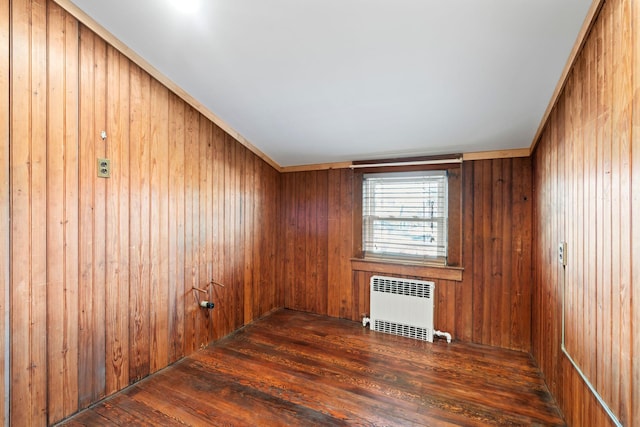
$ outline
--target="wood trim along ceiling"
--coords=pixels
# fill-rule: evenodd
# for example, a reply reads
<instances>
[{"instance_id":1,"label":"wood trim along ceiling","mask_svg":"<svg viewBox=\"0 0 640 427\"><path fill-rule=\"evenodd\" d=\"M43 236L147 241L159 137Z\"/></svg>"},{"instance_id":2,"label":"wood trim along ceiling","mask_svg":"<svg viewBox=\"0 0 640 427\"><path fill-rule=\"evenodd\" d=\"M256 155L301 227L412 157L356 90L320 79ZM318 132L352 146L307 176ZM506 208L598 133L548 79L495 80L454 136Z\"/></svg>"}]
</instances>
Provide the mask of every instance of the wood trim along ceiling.
<instances>
[{"instance_id":1,"label":"wood trim along ceiling","mask_svg":"<svg viewBox=\"0 0 640 427\"><path fill-rule=\"evenodd\" d=\"M466 153L463 154L463 161L480 160L487 160L509 158L528 157L531 152L529 148L522 148L520 149L513 149L493 151L489 151Z\"/></svg>"},{"instance_id":2,"label":"wood trim along ceiling","mask_svg":"<svg viewBox=\"0 0 640 427\"><path fill-rule=\"evenodd\" d=\"M284 167L280 165L259 149L223 120L126 45L69 0L52 0L132 61L176 94L243 145L278 171L284 173L349 168L353 162L341 162L288 166ZM464 153L463 160L481 160L507 158L528 157L534 150L550 113L558 98L565 84L570 69L602 5L605 0L593 0L584 22L553 94L529 148L512 149Z\"/></svg>"},{"instance_id":3,"label":"wood trim along ceiling","mask_svg":"<svg viewBox=\"0 0 640 427\"><path fill-rule=\"evenodd\" d=\"M475 152L462 154L462 161L481 160L487 160L509 158L528 157L530 154L530 148L524 148L520 149L511 149L491 151ZM349 168L355 164L356 164L355 160L350 162L325 163L319 164L314 164L295 166L281 167L280 171L284 173L303 172L324 170L337 169L344 169ZM425 156L428 157L439 157L437 156ZM371 163L376 163L372 159Z\"/></svg>"},{"instance_id":4,"label":"wood trim along ceiling","mask_svg":"<svg viewBox=\"0 0 640 427\"><path fill-rule=\"evenodd\" d=\"M281 167L279 171L285 173L298 172L303 172L324 170L337 169L347 169L354 163L349 161L347 162L324 163L318 164L313 164L294 166Z\"/></svg>"}]
</instances>

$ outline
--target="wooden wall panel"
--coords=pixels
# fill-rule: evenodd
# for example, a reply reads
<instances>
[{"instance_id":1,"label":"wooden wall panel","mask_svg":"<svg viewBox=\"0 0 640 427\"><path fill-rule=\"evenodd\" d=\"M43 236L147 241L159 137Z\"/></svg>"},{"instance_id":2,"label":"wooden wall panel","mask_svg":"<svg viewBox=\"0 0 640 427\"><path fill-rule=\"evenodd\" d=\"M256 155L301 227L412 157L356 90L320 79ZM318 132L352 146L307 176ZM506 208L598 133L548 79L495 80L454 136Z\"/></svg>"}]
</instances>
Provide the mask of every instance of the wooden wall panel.
<instances>
[{"instance_id":1,"label":"wooden wall panel","mask_svg":"<svg viewBox=\"0 0 640 427\"><path fill-rule=\"evenodd\" d=\"M223 166L220 172L221 186L219 186L219 199L220 213L222 221L225 225L220 231L221 235L221 246L219 250L222 259L228 259L230 262L223 263L220 269L219 281L226 286L220 289L217 289L220 303L229 306L235 306L234 298L236 291L234 284L234 266L237 261L233 259L234 247L234 240L235 228L233 198L230 196L235 188L235 181L232 180L232 170L234 163L231 149L232 143L228 136L224 133L219 143L219 157ZM221 320L221 329L225 335L233 330L235 316L231 316L229 312Z\"/></svg>"},{"instance_id":2,"label":"wooden wall panel","mask_svg":"<svg viewBox=\"0 0 640 427\"><path fill-rule=\"evenodd\" d=\"M464 162L461 185L462 208L461 212L463 281L459 282L431 277L419 277L428 280L436 279L437 298L436 309L437 328L449 331L457 339L527 351L531 350L532 220L532 168L530 158ZM358 209L360 194L356 191L360 181L354 170L337 170L287 173L282 175L283 213L281 217L285 233L282 243L284 258L284 285L287 292L285 307L360 321L362 313L369 313L368 280L373 271L352 270L350 259L358 252L354 241L358 236L353 216L362 214ZM395 268L391 265L387 274L394 274Z\"/></svg>"},{"instance_id":3,"label":"wooden wall panel","mask_svg":"<svg viewBox=\"0 0 640 427\"><path fill-rule=\"evenodd\" d=\"M533 352L570 425L613 425L611 421L561 348L563 312L562 303L564 297L565 346L567 351L623 425L636 425L640 419L639 385L636 355L640 340L636 329L639 309L633 302L638 291L637 258L638 202L640 163L636 150L638 137L631 126L636 126L638 113L637 44L638 2L626 0L612 0L605 3L571 71L566 85L546 124L534 156L535 218L535 291L533 295ZM561 241L568 241L567 266L563 269L558 263L557 244Z\"/></svg>"},{"instance_id":4,"label":"wooden wall panel","mask_svg":"<svg viewBox=\"0 0 640 427\"><path fill-rule=\"evenodd\" d=\"M78 55L78 30L78 24L56 5L50 3L48 29L49 73L47 167L47 307L67 307L67 310L47 310L48 395L50 419L58 419L77 409L78 383L78 324L78 248L76 244L78 232L78 170L71 165L76 165L78 160L78 140L77 136L78 122L78 86L69 83L78 81Z\"/></svg>"},{"instance_id":5,"label":"wooden wall panel","mask_svg":"<svg viewBox=\"0 0 640 427\"><path fill-rule=\"evenodd\" d=\"M46 170L47 98L46 1L31 2L13 2L11 17L12 40L11 51L11 120L10 141L21 141L18 145L10 142L11 158L10 174L11 200L11 217L23 219L12 221L10 233L11 239L10 265L11 277L11 418L16 425L37 424L46 425L47 393L47 347L46 312L42 306L46 301L46 175L42 172Z\"/></svg>"},{"instance_id":6,"label":"wooden wall panel","mask_svg":"<svg viewBox=\"0 0 640 427\"><path fill-rule=\"evenodd\" d=\"M131 318L129 343L131 348L129 365L130 371L130 381L136 381L149 374L150 368L149 339L149 293L150 289L149 278L150 258L149 201L150 143L149 139L150 79L138 66L131 66L130 84L131 88L130 99L130 195L130 289L129 310Z\"/></svg>"},{"instance_id":7,"label":"wooden wall panel","mask_svg":"<svg viewBox=\"0 0 640 427\"><path fill-rule=\"evenodd\" d=\"M212 279L218 283L223 283L225 279L224 261L225 257L224 249L225 223L224 211L225 204L224 193L225 179L225 167L224 146L225 134L219 127L214 127L212 144L213 152L213 165L214 173L212 185L213 205L213 215L212 222L213 228ZM212 316L213 338L217 339L225 335L226 329L222 330L221 325L226 325L224 314L224 310L214 310ZM215 284L211 287L212 299L218 305L224 304L226 307L226 301L224 300L226 288Z\"/></svg>"},{"instance_id":8,"label":"wooden wall panel","mask_svg":"<svg viewBox=\"0 0 640 427\"><path fill-rule=\"evenodd\" d=\"M352 216L354 207L354 174L348 169L328 170L328 258L328 274L327 293L328 315L348 319L357 318L361 313L353 312L352 302L351 269L350 259L353 255L353 241L354 237Z\"/></svg>"},{"instance_id":9,"label":"wooden wall panel","mask_svg":"<svg viewBox=\"0 0 640 427\"><path fill-rule=\"evenodd\" d=\"M327 182L328 176L326 172L313 171L306 174L306 179L298 181L299 190L303 195L298 205L297 222L297 235L295 283L303 287L295 289L295 301L299 307L307 307L313 312L321 314L327 314L326 295L327 282L326 278L328 265L326 255L327 237L324 231L326 227L326 206Z\"/></svg>"},{"instance_id":10,"label":"wooden wall panel","mask_svg":"<svg viewBox=\"0 0 640 427\"><path fill-rule=\"evenodd\" d=\"M234 185L232 195L234 199L234 209L231 217L234 224L233 232L235 244L232 249L232 257L235 261L232 285L234 289L234 306L242 307L244 302L244 236L243 224L245 222L243 201L244 197L244 176L245 168L243 155L245 148L237 144L236 141L230 140L230 149L233 153L233 160L234 164L232 168ZM234 322L232 326L233 331L237 329L245 324L244 311L234 310Z\"/></svg>"},{"instance_id":11,"label":"wooden wall panel","mask_svg":"<svg viewBox=\"0 0 640 427\"><path fill-rule=\"evenodd\" d=\"M463 165L463 264L464 270L463 283L473 289L471 304L473 308L472 317L472 341L481 343L528 351L531 345L530 324L530 306L532 262L531 257L532 231L532 214L531 161L526 158L515 158L468 162Z\"/></svg>"},{"instance_id":12,"label":"wooden wall panel","mask_svg":"<svg viewBox=\"0 0 640 427\"><path fill-rule=\"evenodd\" d=\"M185 188L184 184L185 178L185 102L173 94L169 94L169 164L168 169L169 187L168 191L169 229L169 301L168 305L169 319L170 354L169 359L170 364L184 356L185 297L192 298L191 293L184 293L185 273L184 265L185 261Z\"/></svg>"},{"instance_id":13,"label":"wooden wall panel","mask_svg":"<svg viewBox=\"0 0 640 427\"><path fill-rule=\"evenodd\" d=\"M80 203L79 208L79 255L80 275L78 296L79 300L79 348L84 350L79 352L79 406L85 406L105 395L104 375L99 374L105 365L104 341L105 337L105 322L104 295L106 250L105 239L94 239L94 236L104 234L106 182L94 179L96 172L97 158L106 156L104 143L100 136L100 132L105 129L106 101L105 97L106 81L106 45L103 41L96 39L90 31L81 26L80 31L79 85L80 89L79 144Z\"/></svg>"},{"instance_id":14,"label":"wooden wall panel","mask_svg":"<svg viewBox=\"0 0 640 427\"><path fill-rule=\"evenodd\" d=\"M245 251L245 284L244 289L245 307L250 307L250 311L245 313L245 325L249 319L254 319L265 308L261 306L261 301L274 300L262 291L262 268L263 262L261 249L265 242L263 238L264 233L256 234L249 231L253 229L262 229L268 225L261 222L261 217L265 208L263 199L260 195L262 184L259 178L262 174L260 172L261 163L256 161L249 150L245 150L245 204L246 220L244 225L245 247L250 250ZM269 260L264 260L267 265ZM252 192L254 196L250 197Z\"/></svg>"},{"instance_id":15,"label":"wooden wall panel","mask_svg":"<svg viewBox=\"0 0 640 427\"><path fill-rule=\"evenodd\" d=\"M314 171L286 174L282 175L283 218L286 237L281 243L283 247L286 297L285 304L289 308L323 314L327 314L329 265L328 264L328 195L329 175L327 171Z\"/></svg>"},{"instance_id":16,"label":"wooden wall panel","mask_svg":"<svg viewBox=\"0 0 640 427\"><path fill-rule=\"evenodd\" d=\"M640 263L638 259L640 255L640 89L640 45L638 41L640 37L640 2L634 1L631 5L631 13L632 31L631 36L633 52L632 56L633 62L631 66L633 71L632 82L632 126L631 133L632 137L630 149L631 155L631 240L632 244L631 251L631 281L630 296L632 301L630 319L630 332L631 342L628 350L631 363L630 372L631 389L630 402L632 412L629 425L640 425L640 374L640 340L639 336L640 326L640 307L638 303L640 299Z\"/></svg>"},{"instance_id":17,"label":"wooden wall panel","mask_svg":"<svg viewBox=\"0 0 640 427\"><path fill-rule=\"evenodd\" d=\"M151 159L150 182L151 190L150 209L150 233L151 237L150 246L151 261L150 282L150 371L154 372L166 366L169 362L169 338L168 331L169 315L168 311L169 291L168 282L169 274L168 265L169 255L168 251L169 213L167 196L169 185L168 181L169 159L168 120L169 107L168 98L169 90L153 79L151 85L151 116L150 155Z\"/></svg>"},{"instance_id":18,"label":"wooden wall panel","mask_svg":"<svg viewBox=\"0 0 640 427\"><path fill-rule=\"evenodd\" d=\"M248 219L244 222L245 268L245 284L244 291L245 305L249 304L251 311L245 314L244 324L271 311L273 307L280 307L284 304L278 297L277 289L267 284L276 282L276 271L270 267L276 261L280 241L279 232L279 221L273 222L269 218L278 218L279 198L279 173L260 160L248 150L243 150L245 158L245 198L243 212L247 212L243 217Z\"/></svg>"},{"instance_id":19,"label":"wooden wall panel","mask_svg":"<svg viewBox=\"0 0 640 427\"><path fill-rule=\"evenodd\" d=\"M198 241L196 239L199 227L198 218L198 191L196 187L199 182L199 167L198 156L199 152L197 140L199 133L199 114L189 106L185 113L185 223L185 241L184 292L186 296L184 303L185 319L185 334L184 339L185 353L189 354L198 348L196 333L196 326L198 314L197 299L201 296L193 291L194 287L200 288L200 283L198 283L197 246Z\"/></svg>"},{"instance_id":20,"label":"wooden wall panel","mask_svg":"<svg viewBox=\"0 0 640 427\"><path fill-rule=\"evenodd\" d=\"M252 255L258 253L252 250L244 259L243 268L243 292L245 313L243 318L252 318L254 309L253 302L255 291L253 284L254 268L256 265ZM243 199L246 220L244 226L252 229L255 219L255 208L254 201L251 197L247 197L247 192L242 192L245 196ZM243 175L243 184L246 189L255 188L253 162L249 159L244 160L249 164ZM243 226L243 236L244 246L254 248L254 236L250 233L246 233ZM244 152L245 158L250 153Z\"/></svg>"},{"instance_id":21,"label":"wooden wall panel","mask_svg":"<svg viewBox=\"0 0 640 427\"><path fill-rule=\"evenodd\" d=\"M130 218L129 202L130 176L130 155L129 151L130 129L129 119L130 115L129 101L130 95L130 69L128 60L111 47L107 49L107 116L106 131L108 136L106 141L107 157L111 159L112 165L111 177L107 183L107 210L106 235L114 237L107 240L106 261L106 276L107 284L105 292L106 328L106 350L105 393L110 394L129 385L129 298L130 294L129 287L130 270L129 266Z\"/></svg>"},{"instance_id":22,"label":"wooden wall panel","mask_svg":"<svg viewBox=\"0 0 640 427\"><path fill-rule=\"evenodd\" d=\"M52 2L35 0L12 2L11 25L3 25L0 36L10 49L0 49L0 95L5 103L0 110L0 134L9 135L0 145L0 178L8 212L0 213L0 221L15 218L1 237L8 245L0 248L0 257L10 265L0 265L0 330L3 324L5 285L11 289L10 314L10 412L0 410L3 421L12 425L49 425L175 361L190 352L283 305L280 285L276 283L279 173L249 151ZM97 157L111 159L111 178L97 178ZM197 306L197 298L213 300L217 307L211 312ZM7 3L0 3L0 23L9 18ZM8 283L2 281L2 273L10 274ZM195 286L206 291L201 295L191 288ZM244 278L246 265L253 274ZM6 373L0 368L0 382ZM213 280L225 286L210 285Z\"/></svg>"},{"instance_id":23,"label":"wooden wall panel","mask_svg":"<svg viewBox=\"0 0 640 427\"><path fill-rule=\"evenodd\" d=\"M10 198L9 193L9 120L10 116L9 103L9 75L10 65L9 54L10 36L9 31L10 17L8 0L0 0L0 7L0 353L2 357L0 364L0 420L7 420L9 409L8 405L9 391L7 381L9 374L9 348L7 344L9 339L9 324L8 320L9 312L9 293L10 279L9 274L10 256L9 233L10 226L9 215Z\"/></svg>"},{"instance_id":24,"label":"wooden wall panel","mask_svg":"<svg viewBox=\"0 0 640 427\"><path fill-rule=\"evenodd\" d=\"M208 284L211 280L211 264L209 261L211 248L207 240L207 235L211 220L211 209L208 202L212 199L208 185L208 164L211 163L210 149L212 134L211 135L212 123L203 116L200 116L199 156L198 160L199 164L199 180L198 187L207 191L199 191L199 204L198 221L200 226L197 237L198 243L198 283ZM199 342L206 345L210 340L209 336L211 321L211 312L208 310L200 310L201 315L200 320L196 324L196 334ZM207 285L207 290L206 299L210 300L210 290ZM239 307L243 307L242 303Z\"/></svg>"}]
</instances>

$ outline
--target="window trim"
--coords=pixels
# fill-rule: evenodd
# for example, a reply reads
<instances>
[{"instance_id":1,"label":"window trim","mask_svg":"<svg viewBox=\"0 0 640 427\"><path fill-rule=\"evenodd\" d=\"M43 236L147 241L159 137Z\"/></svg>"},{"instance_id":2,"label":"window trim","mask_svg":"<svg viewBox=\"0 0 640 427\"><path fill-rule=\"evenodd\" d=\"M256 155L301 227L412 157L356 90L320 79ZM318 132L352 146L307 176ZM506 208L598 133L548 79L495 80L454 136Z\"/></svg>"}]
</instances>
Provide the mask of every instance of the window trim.
<instances>
[{"instance_id":1,"label":"window trim","mask_svg":"<svg viewBox=\"0 0 640 427\"><path fill-rule=\"evenodd\" d=\"M462 268L462 221L463 217L462 206L463 194L462 190L463 162L438 165L403 166L368 168L363 168L354 171L353 188L353 197L354 203L353 208L353 260L366 261L363 249L363 180L364 174L371 173L396 172L426 170L446 170L448 177L448 237L447 265L419 261L419 263L405 259L367 259L371 262L379 262L398 265L434 267L439 268Z\"/></svg>"},{"instance_id":2,"label":"window trim","mask_svg":"<svg viewBox=\"0 0 640 427\"><path fill-rule=\"evenodd\" d=\"M431 170L404 171L363 174L362 186L363 190L363 212L362 216L363 250L364 259L373 260L394 260L416 264L447 265L448 235L448 174L446 169L435 169ZM424 189L436 190L434 194L440 205L436 214L432 216L418 206L414 206L409 202L400 206L400 212L397 211L398 206L391 202L391 207L380 201L389 193L384 192L390 188L385 185L390 185L394 192L399 190L395 186L396 181L400 189L397 194L402 194L402 186L409 188L415 184L422 185ZM411 222L424 226L435 223L437 228L436 236L437 240L435 245L427 245L404 243L399 243L397 247L398 252L393 252L394 240L393 235L383 238L376 234L376 230L381 231L388 225L395 223L409 232L406 225ZM411 209L417 207L420 213L418 217L397 216L405 207ZM367 246L382 244L387 251L377 252L367 251ZM423 254L407 254L402 251L415 249ZM377 183L381 184L383 193L378 193L379 188ZM368 178L372 184L367 185ZM436 252L429 256L428 252ZM382 213L376 209L382 208ZM365 242L367 236L369 240Z\"/></svg>"}]
</instances>

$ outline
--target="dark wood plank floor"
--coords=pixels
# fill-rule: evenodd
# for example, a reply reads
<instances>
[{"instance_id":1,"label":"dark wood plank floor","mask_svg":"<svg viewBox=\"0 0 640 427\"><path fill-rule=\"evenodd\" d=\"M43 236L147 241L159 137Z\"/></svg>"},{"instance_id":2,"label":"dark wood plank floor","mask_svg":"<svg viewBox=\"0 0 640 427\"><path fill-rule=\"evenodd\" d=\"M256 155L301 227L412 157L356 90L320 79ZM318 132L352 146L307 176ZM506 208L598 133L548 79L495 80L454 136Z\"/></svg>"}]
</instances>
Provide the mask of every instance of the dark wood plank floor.
<instances>
[{"instance_id":1,"label":"dark wood plank floor","mask_svg":"<svg viewBox=\"0 0 640 427\"><path fill-rule=\"evenodd\" d=\"M356 323L287 310L283 310L269 316L101 402L66 422L67 426L95 425L116 426L150 425L165 426L325 425L337 426L344 425L459 425L468 426L491 425L565 425L532 359L528 354L476 345L438 341L432 344L369 331Z\"/></svg>"}]
</instances>

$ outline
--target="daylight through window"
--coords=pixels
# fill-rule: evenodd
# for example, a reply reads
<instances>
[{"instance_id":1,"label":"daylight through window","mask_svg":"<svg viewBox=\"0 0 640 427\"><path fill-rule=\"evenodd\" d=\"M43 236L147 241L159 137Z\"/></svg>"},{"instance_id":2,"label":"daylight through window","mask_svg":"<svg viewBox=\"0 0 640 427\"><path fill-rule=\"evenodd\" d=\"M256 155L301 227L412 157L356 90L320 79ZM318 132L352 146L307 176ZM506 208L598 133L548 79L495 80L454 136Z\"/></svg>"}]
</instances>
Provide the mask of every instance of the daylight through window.
<instances>
[{"instance_id":1,"label":"daylight through window","mask_svg":"<svg viewBox=\"0 0 640 427\"><path fill-rule=\"evenodd\" d=\"M441 263L446 265L447 249L447 172L443 170L413 172L365 174L363 178L363 248L366 258L389 258Z\"/></svg>"}]
</instances>

